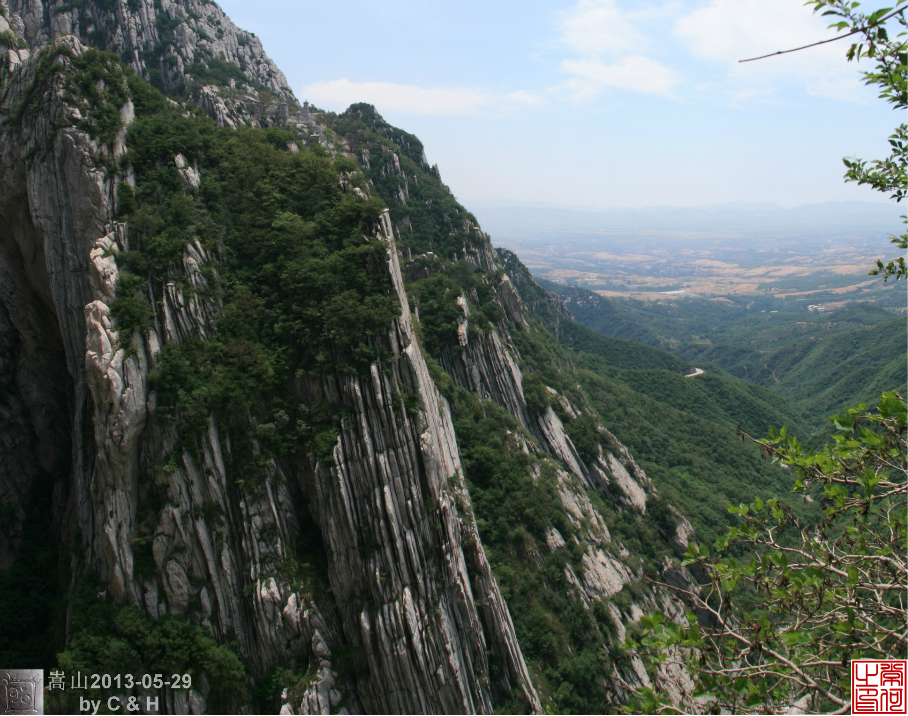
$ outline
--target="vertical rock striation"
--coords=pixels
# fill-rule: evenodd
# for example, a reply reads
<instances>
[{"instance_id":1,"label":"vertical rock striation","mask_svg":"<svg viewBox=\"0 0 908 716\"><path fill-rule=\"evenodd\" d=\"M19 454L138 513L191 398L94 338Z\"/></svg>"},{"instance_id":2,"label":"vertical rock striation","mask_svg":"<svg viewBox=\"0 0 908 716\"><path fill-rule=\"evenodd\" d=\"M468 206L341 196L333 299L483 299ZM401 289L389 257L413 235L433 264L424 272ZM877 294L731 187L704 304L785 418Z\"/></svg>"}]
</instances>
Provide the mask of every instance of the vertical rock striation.
<instances>
[{"instance_id":1,"label":"vertical rock striation","mask_svg":"<svg viewBox=\"0 0 908 716\"><path fill-rule=\"evenodd\" d=\"M426 713L491 712L494 688L520 699L532 712L540 709L504 603L483 553L472 517L456 503L468 499L462 484L462 470L448 404L435 387L416 342L393 239L387 233L389 268L403 309L394 329L380 348L389 359L372 365L371 381L354 376L338 380L328 378L318 387L326 398L351 410L334 453L334 467L318 464L303 477L312 512L321 526L331 560L330 580L347 636L366 653L371 671L363 700L368 709ZM393 398L399 392L418 396L420 409L412 413ZM490 684L489 659L500 662L500 683Z\"/></svg>"},{"instance_id":2,"label":"vertical rock striation","mask_svg":"<svg viewBox=\"0 0 908 716\"><path fill-rule=\"evenodd\" d=\"M385 220L379 238L387 243L387 268L404 308L391 334L381 341L382 358L372 366L371 379L326 376L319 384L297 386L312 398L325 397L349 410L331 465L304 460L293 483L280 462L266 458L259 474L248 476L258 487L236 494L228 486L229 443L220 435L214 415L204 438L193 447L174 448L180 437L157 417L147 377L164 342L212 335L221 305L205 297L201 265L212 260L200 245L188 244L182 261L185 280L200 291L187 296L175 281L166 285L156 327L124 337L110 316L119 276L114 254L127 248L127 228L113 221L117 185L103 165L108 152L76 126L74 110L64 101L66 68L85 50L75 37L64 37L47 50L59 65L33 121L5 122L0 137L0 224L3 228L0 258L0 340L4 341L3 377L21 383L33 354L36 390L16 393L1 405L13 422L3 447L19 468L0 482L10 504L21 505L38 464L21 447L60 435L60 427L31 434L42 425L41 408L66 416L71 447L66 526L70 538L80 533L84 553L72 563L74 578L96 571L104 592L117 602L138 605L154 618L176 613L208 628L221 642L232 638L256 678L294 657L318 664L317 679L301 701L284 709L304 712L338 706L375 712L490 712L501 693L522 701L529 712L540 710L508 613L485 557L472 518L458 506L468 502L449 408L433 384L413 333L389 221ZM318 595L275 577L305 520L316 520L328 550L330 593ZM171 453L165 504L155 512L150 528L138 524L145 493L138 477ZM40 53L15 69L0 103L0 115L10 119L35 81ZM335 667L335 653L347 644L365 653L370 676L354 684ZM154 568L141 567L135 539L146 529ZM187 192L198 189L198 174L177 156ZM394 404L395 393L417 395L419 407L414 413ZM52 390L63 365L68 376L65 398ZM207 694L194 690L185 702L201 709ZM2 544L6 561L14 556L14 542Z\"/></svg>"},{"instance_id":3,"label":"vertical rock striation","mask_svg":"<svg viewBox=\"0 0 908 716\"><path fill-rule=\"evenodd\" d=\"M298 379L287 388L305 403L336 405L343 419L330 461L305 452L281 459L251 444L257 465L239 480L228 469L237 450L212 414L203 435L190 440L160 416L148 373L160 364L162 346L215 336L223 304L208 282L219 257L190 241L157 296L154 327L125 336L111 316L119 279L116 254L129 248L129 227L116 221L118 180L110 165L125 153L125 127L135 116L131 100L117 108L124 127L108 147L84 132L68 81L86 39L127 59L135 72L170 92L195 86L199 102L220 126L236 127L245 119L204 81L206 58L234 64L248 81L290 103L296 100L254 36L237 29L216 5L200 0L135 0L80 4L34 0L1 0L0 30L25 38L33 50L5 48L0 65L0 417L5 425L0 433L0 499L11 515L10 528L0 535L0 570L13 562L30 495L40 474L61 474L54 488L61 541L80 545L70 561L73 586L89 572L98 575L100 595L141 608L153 619L178 614L236 650L249 667L251 686L286 663L307 664L311 678L303 692L288 691L281 712L489 713L504 700L532 713L542 711L508 611L479 537L448 401L435 386L414 329L391 216L386 210L370 241L382 241L387 258L385 270L402 309L388 334L366 340L378 356L365 375L330 372ZM458 346L443 346L438 359L455 384L506 409L521 427L508 435L527 457L532 479L550 468L572 536L547 525L539 552L572 549L578 560L563 567L573 598L588 610L643 576L610 532L587 491L596 489L620 509L643 516L654 487L614 435L598 425L599 456L582 458L562 423L594 412L549 388L553 406L538 414L527 408L517 337L539 329L528 321L520 295L485 235L467 219L453 256L482 276L502 317L488 330L470 332L469 298L478 306L477 292L459 297ZM389 201L413 204L421 182L396 152L359 149L366 168L372 161L399 184ZM324 544L328 568L314 580L289 578L299 535L315 530ZM183 695L159 692L168 712L204 712L209 694L204 684ZM638 620L643 608L662 606L681 619L679 606L654 590L623 613L608 605L618 623ZM186 195L197 196L205 176L180 153L172 159ZM442 261L430 251L406 278L426 277ZM690 526L679 515L678 549L691 537ZM555 305L556 322L571 316ZM409 214L400 225L415 234Z\"/></svg>"}]
</instances>

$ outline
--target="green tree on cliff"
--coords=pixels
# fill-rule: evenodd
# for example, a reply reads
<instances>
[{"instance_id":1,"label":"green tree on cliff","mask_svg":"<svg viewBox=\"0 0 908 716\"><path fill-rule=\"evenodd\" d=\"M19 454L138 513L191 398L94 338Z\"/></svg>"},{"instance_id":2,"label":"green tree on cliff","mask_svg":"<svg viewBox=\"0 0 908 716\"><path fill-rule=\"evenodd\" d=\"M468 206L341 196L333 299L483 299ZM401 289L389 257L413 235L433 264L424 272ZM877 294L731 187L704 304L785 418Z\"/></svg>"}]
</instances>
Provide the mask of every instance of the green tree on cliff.
<instances>
[{"instance_id":1,"label":"green tree on cliff","mask_svg":"<svg viewBox=\"0 0 908 716\"><path fill-rule=\"evenodd\" d=\"M709 711L732 713L782 713L794 704L813 712L846 712L850 706L850 660L863 658L882 659L903 657L906 649L908 574L905 557L908 462L906 458L906 403L898 394L883 393L878 412L861 405L833 418L838 431L833 442L817 452L809 451L784 430L758 442L767 457L789 467L795 476L794 491L804 497L814 494L821 501L822 517L815 522L797 518L783 501L773 498L729 508L741 520L715 545L715 553L691 543L684 561L706 583L674 590L701 619L688 615L688 624L674 624L658 613L643 618L643 638L633 644L648 660L655 688L639 689L633 709L663 713ZM667 696L659 666L671 662L688 667L695 687L676 705ZM746 610L738 608L744 599L753 602L755 592L757 605Z\"/></svg>"},{"instance_id":2,"label":"green tree on cliff","mask_svg":"<svg viewBox=\"0 0 908 716\"><path fill-rule=\"evenodd\" d=\"M903 117L908 104L908 46L906 42L906 0L901 0L893 7L880 9L868 15L858 12L859 2L843 0L810 0L807 4L825 16L838 17L839 21L829 26L839 31L848 30L847 35L859 38L848 48L847 57L849 61L858 61L862 58L872 59L876 64L872 71L862 73L866 84L878 86L880 98L892 105ZM901 202L908 192L908 126L902 122L888 139L891 149L890 156L881 160L843 159L847 169L845 180L868 185L878 191L889 194L894 201ZM906 277L905 257L901 255L885 263L879 260L871 275L883 275L885 280L892 276L898 279ZM904 232L899 236L892 236L890 241L903 251L908 248L908 233ZM903 29L892 39L885 22L892 18Z\"/></svg>"}]
</instances>

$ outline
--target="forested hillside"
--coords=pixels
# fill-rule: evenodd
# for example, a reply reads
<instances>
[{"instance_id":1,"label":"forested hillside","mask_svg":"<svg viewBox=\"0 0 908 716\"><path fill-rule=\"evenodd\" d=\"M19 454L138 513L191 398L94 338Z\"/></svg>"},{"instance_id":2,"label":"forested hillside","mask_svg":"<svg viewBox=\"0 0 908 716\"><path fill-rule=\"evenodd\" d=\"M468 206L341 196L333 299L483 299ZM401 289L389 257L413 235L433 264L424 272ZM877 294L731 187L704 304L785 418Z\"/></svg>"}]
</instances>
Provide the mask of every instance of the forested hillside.
<instances>
[{"instance_id":1,"label":"forested hillside","mask_svg":"<svg viewBox=\"0 0 908 716\"><path fill-rule=\"evenodd\" d=\"M712 539L732 522L725 505L743 502L768 491L785 490L786 475L772 470L734 436L737 426L752 434L763 435L769 428L787 424L795 431L807 432L807 425L785 400L770 391L741 380L718 368L700 376L686 377L693 370L692 365L670 353L624 339L601 335L578 323L563 318L557 309L563 305L536 282L511 251L497 250L529 307L548 325L559 317L559 340L565 352L582 367L581 383L600 413L607 416L617 436L643 460L649 474L692 521L703 539Z\"/></svg>"},{"instance_id":2,"label":"forested hillside","mask_svg":"<svg viewBox=\"0 0 908 716\"><path fill-rule=\"evenodd\" d=\"M603 698L593 673L608 666L596 656L595 637L609 622L587 623L576 603L555 598L560 588L541 597L538 585L560 583L564 576L558 552L540 565L535 555L547 553L544 524L549 523L571 532L571 520L560 516L555 475L547 469L548 460L511 454L506 436L513 433L545 450L549 436L540 434L536 416L552 408L576 451L579 475L598 460L601 425L607 427L652 476L658 494L643 520L635 518L601 491L587 491L610 532L621 537L640 569L653 570L672 552L668 542L675 506L692 520L697 539L712 540L732 519L726 508L766 491L787 490L785 474L733 435L737 424L761 435L771 425L786 423L803 427L779 397L726 375L711 375L705 380L684 378L690 366L669 353L624 340L608 339L576 323L553 296L539 288L513 254L490 252L489 238L443 183L438 168L429 166L419 139L386 123L371 105L355 105L342 114L325 118L331 141L359 165L365 191L374 190L387 202L401 256L409 303L435 382L450 401L480 535L515 621L515 627L536 685L564 708L594 709L595 699ZM527 412L510 404L506 379L493 374L499 340L517 357ZM528 477L541 468L541 482ZM556 449L554 457L572 459Z\"/></svg>"},{"instance_id":3,"label":"forested hillside","mask_svg":"<svg viewBox=\"0 0 908 716\"><path fill-rule=\"evenodd\" d=\"M583 289L542 282L566 303L579 322L603 335L634 340L669 351L699 367L713 366L782 396L819 437L830 432L825 417L851 404L874 401L883 390L906 390L905 344L908 338L905 319L868 303L855 303L829 312L799 313L774 312L754 308L745 296L735 302L688 298L669 302L622 300L603 297Z\"/></svg>"}]
</instances>

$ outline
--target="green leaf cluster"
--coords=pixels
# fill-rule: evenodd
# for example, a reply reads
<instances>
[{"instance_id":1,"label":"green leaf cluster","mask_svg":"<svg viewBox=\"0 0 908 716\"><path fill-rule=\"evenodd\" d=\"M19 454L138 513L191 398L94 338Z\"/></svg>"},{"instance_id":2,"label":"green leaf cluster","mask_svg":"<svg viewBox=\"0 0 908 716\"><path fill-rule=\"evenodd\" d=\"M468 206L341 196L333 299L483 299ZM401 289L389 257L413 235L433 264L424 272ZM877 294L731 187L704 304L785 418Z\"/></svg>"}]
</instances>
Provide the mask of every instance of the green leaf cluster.
<instances>
[{"instance_id":1,"label":"green leaf cluster","mask_svg":"<svg viewBox=\"0 0 908 716\"><path fill-rule=\"evenodd\" d=\"M816 519L800 520L782 500L774 498L728 507L741 521L715 543L714 557L706 546L690 545L685 561L707 576L705 587L692 599L699 610L710 613L710 620L699 627L692 614L687 625L671 625L659 614L649 618L643 638L632 646L641 648L651 667L663 662L679 649L694 649L689 667L699 694L729 712L766 712L787 708L799 698L809 699L812 711L847 708L850 697L850 659L898 659L904 647L906 573L904 547L908 533L908 472L906 403L897 393L883 393L876 413L860 405L830 418L837 429L832 440L819 451L807 449L784 428L759 442L768 456L792 469L795 493L817 485L822 491L822 512ZM643 694L638 706L658 710L667 703L666 695L655 689ZM740 596L746 585L757 591L757 603L741 610Z\"/></svg>"},{"instance_id":2,"label":"green leaf cluster","mask_svg":"<svg viewBox=\"0 0 908 716\"><path fill-rule=\"evenodd\" d=\"M862 58L873 60L876 65L872 71L862 73L866 84L877 86L879 97L903 113L908 106L908 52L906 10L908 2L900 0L893 6L878 9L868 14L859 11L860 3L855 0L809 0L806 4L824 16L842 18L828 26L838 31L849 30L848 35L857 35L857 41L852 43L846 54L848 61L858 61ZM890 194L891 199L900 203L908 194L908 124L902 122L888 139L890 156L881 160L866 161L858 158L844 158L846 181L869 185L874 190ZM885 280L891 277L899 279L908 277L904 255L887 262L877 260L877 267L869 275L883 275ZM908 232L897 236L891 236L891 242L903 251L908 249ZM885 22L893 18L902 30L893 37Z\"/></svg>"},{"instance_id":3,"label":"green leaf cluster","mask_svg":"<svg viewBox=\"0 0 908 716\"><path fill-rule=\"evenodd\" d=\"M24 38L17 36L8 30L0 32L0 46L18 49L28 49L28 43Z\"/></svg>"},{"instance_id":4,"label":"green leaf cluster","mask_svg":"<svg viewBox=\"0 0 908 716\"><path fill-rule=\"evenodd\" d=\"M107 603L84 604L73 627L74 635L66 650L58 655L58 665L66 674L131 674L140 680L143 674L161 674L168 682L174 674L190 674L194 688L198 689L202 676L206 677L210 686L209 709L229 711L245 698L245 667L234 651L226 645L218 645L205 628L191 624L181 617L166 615L155 622L137 606L117 606ZM65 690L55 697L65 712L78 713L78 695L85 692ZM88 690L88 697L101 698L101 693ZM134 696L139 694L138 684L132 691Z\"/></svg>"}]
</instances>

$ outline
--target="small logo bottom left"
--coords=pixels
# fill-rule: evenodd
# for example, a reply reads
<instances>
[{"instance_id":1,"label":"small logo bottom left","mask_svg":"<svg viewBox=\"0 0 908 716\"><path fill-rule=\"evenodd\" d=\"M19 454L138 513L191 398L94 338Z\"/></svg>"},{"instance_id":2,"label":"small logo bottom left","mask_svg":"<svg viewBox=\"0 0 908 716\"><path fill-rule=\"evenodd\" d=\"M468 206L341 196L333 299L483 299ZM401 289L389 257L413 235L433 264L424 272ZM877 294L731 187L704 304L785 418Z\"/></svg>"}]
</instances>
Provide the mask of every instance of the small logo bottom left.
<instances>
[{"instance_id":1,"label":"small logo bottom left","mask_svg":"<svg viewBox=\"0 0 908 716\"><path fill-rule=\"evenodd\" d=\"M0 670L0 716L13 715L24 715L43 714L43 698L44 676L43 669L30 669L28 670Z\"/></svg>"}]
</instances>

